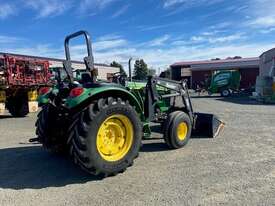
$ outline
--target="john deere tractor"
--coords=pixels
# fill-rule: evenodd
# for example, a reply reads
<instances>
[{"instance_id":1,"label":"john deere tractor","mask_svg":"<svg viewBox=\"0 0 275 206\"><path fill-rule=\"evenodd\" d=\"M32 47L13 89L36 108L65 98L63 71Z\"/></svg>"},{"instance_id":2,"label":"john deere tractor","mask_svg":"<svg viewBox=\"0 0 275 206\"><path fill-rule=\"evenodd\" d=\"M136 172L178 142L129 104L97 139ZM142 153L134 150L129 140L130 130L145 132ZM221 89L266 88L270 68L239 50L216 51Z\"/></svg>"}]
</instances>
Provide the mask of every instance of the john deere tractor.
<instances>
[{"instance_id":1,"label":"john deere tractor","mask_svg":"<svg viewBox=\"0 0 275 206\"><path fill-rule=\"evenodd\" d=\"M36 123L36 132L38 136L38 141L42 143L45 148L51 151L69 153L76 164L86 171L92 174L108 176L115 175L126 170L129 166L133 165L134 159L138 157L139 152L143 138L150 138L151 133L150 122L157 122L162 126L164 139L170 149L176 149L181 148L187 144L191 135L198 136L206 136L213 137L218 134L223 124L214 115L206 114L194 113L188 92L185 82L178 82L170 80L153 77L148 77L146 87L138 89L130 89L124 81L115 83L108 83L97 80L97 72L95 68L90 36L86 31L80 31L65 38L65 47L66 59L64 62L64 70L67 74L67 78L58 78L57 84L52 88L42 88L40 92L39 102L42 107L42 111L38 115L38 119ZM73 74L69 46L70 39L83 35L85 37L87 46L88 56L84 58L86 68L86 72L81 72L81 78L75 79ZM158 88L162 87L164 92L160 93Z\"/></svg>"}]
</instances>

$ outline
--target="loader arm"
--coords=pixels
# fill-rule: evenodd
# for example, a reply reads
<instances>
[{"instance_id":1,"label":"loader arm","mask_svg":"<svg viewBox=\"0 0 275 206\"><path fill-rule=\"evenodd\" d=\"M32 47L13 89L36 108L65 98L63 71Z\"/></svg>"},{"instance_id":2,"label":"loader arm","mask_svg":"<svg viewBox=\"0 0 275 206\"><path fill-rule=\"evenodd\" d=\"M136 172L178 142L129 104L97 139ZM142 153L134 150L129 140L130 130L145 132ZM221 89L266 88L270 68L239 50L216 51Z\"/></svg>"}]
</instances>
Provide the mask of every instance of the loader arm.
<instances>
[{"instance_id":1,"label":"loader arm","mask_svg":"<svg viewBox=\"0 0 275 206\"><path fill-rule=\"evenodd\" d=\"M148 81L146 87L145 106L144 104L145 112L145 117L150 121L154 120L155 107L156 103L163 99L181 97L184 107L180 109L186 112L187 112L190 118L191 122L193 122L194 117L192 104L190 98L188 91L188 89L185 81L180 82L172 80L156 77L148 77ZM162 87L170 91L170 94L168 94L160 95L157 90L157 86Z\"/></svg>"},{"instance_id":2,"label":"loader arm","mask_svg":"<svg viewBox=\"0 0 275 206\"><path fill-rule=\"evenodd\" d=\"M149 77L146 88L146 92L144 110L145 117L150 121L153 121L155 117L155 109L156 103L163 99L167 98L171 98L182 97L183 107L177 108L188 114L191 121L192 127L192 136L201 137L208 137L212 138L217 136L222 130L225 124L216 115L212 114L207 114L194 112L193 109L191 99L188 90L187 85L185 81L179 82L173 80L165 79L157 77ZM169 91L171 91L170 94L159 95L157 90L157 86L165 88Z\"/></svg>"}]
</instances>

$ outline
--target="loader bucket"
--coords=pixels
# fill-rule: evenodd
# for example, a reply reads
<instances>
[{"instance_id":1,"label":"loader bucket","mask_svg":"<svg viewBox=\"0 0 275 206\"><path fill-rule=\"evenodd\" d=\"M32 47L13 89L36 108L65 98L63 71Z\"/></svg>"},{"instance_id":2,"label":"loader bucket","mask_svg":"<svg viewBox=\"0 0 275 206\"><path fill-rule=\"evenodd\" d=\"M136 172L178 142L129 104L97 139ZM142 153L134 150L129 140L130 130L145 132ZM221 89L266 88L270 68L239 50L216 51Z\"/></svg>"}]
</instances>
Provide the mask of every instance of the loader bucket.
<instances>
[{"instance_id":1,"label":"loader bucket","mask_svg":"<svg viewBox=\"0 0 275 206\"><path fill-rule=\"evenodd\" d=\"M192 132L192 137L205 138L214 138L219 135L219 134L222 130L224 127L225 123L224 123L220 120L215 115L211 114L199 113L195 113L194 124L194 126Z\"/></svg>"}]
</instances>

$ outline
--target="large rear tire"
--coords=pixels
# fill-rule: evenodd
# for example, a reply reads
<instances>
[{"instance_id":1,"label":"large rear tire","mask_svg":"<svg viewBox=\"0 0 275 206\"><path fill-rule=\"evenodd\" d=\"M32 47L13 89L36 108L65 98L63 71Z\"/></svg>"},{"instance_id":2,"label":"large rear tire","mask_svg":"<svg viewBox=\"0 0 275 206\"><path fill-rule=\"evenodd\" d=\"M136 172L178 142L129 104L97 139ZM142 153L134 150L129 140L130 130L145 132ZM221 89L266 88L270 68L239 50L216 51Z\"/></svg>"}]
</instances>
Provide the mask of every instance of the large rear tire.
<instances>
[{"instance_id":1,"label":"large rear tire","mask_svg":"<svg viewBox=\"0 0 275 206\"><path fill-rule=\"evenodd\" d=\"M25 117L29 112L28 104L28 100L22 97L23 98L14 98L16 97L8 99L7 104L7 108L11 115L15 117Z\"/></svg>"},{"instance_id":2,"label":"large rear tire","mask_svg":"<svg viewBox=\"0 0 275 206\"><path fill-rule=\"evenodd\" d=\"M67 141L69 137L69 132L70 128L66 126L66 122L65 120L61 121L58 121L58 114L54 107L49 104L45 104L39 113L38 115L38 119L36 123L36 133L38 137L39 142L42 143L43 147L49 151L53 153L62 154L64 154L69 151Z\"/></svg>"},{"instance_id":3,"label":"large rear tire","mask_svg":"<svg viewBox=\"0 0 275 206\"><path fill-rule=\"evenodd\" d=\"M134 160L138 155L140 149L142 137L142 125L138 115L133 107L126 101L110 97L108 98L102 98L92 102L90 106L84 111L79 116L74 130L72 130L72 138L70 142L70 152L75 162L84 170L94 175L112 176L125 171L128 167L132 165Z\"/></svg>"}]
</instances>

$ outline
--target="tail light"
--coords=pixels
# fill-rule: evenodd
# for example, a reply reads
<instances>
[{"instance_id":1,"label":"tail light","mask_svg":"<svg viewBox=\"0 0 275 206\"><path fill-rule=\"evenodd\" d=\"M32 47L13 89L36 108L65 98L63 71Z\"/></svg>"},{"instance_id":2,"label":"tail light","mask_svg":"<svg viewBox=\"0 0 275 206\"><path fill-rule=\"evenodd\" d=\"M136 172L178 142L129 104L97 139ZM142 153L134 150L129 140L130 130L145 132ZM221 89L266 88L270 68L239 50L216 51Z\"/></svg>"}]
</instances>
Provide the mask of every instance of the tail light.
<instances>
[{"instance_id":1,"label":"tail light","mask_svg":"<svg viewBox=\"0 0 275 206\"><path fill-rule=\"evenodd\" d=\"M41 89L40 87L39 94L39 95L43 95L48 93L50 90L50 88L48 87L42 87Z\"/></svg>"},{"instance_id":2,"label":"tail light","mask_svg":"<svg viewBox=\"0 0 275 206\"><path fill-rule=\"evenodd\" d=\"M73 89L72 89L70 93L70 97L77 97L81 95L84 91L85 90L81 87L77 87Z\"/></svg>"}]
</instances>

